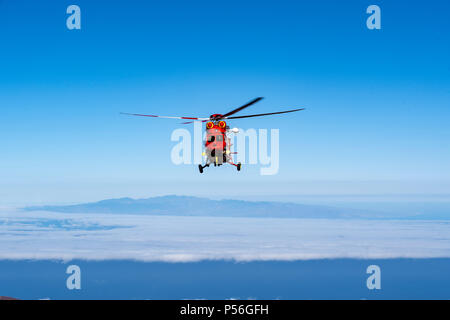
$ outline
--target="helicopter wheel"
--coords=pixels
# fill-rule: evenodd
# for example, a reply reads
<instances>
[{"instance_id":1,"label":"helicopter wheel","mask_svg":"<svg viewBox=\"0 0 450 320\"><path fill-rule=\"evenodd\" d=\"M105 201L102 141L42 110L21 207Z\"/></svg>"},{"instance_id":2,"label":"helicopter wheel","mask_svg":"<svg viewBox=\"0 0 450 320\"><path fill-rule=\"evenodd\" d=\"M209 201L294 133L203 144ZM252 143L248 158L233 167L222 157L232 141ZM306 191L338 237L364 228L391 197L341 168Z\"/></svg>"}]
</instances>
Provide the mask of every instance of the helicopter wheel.
<instances>
[{"instance_id":1,"label":"helicopter wheel","mask_svg":"<svg viewBox=\"0 0 450 320\"><path fill-rule=\"evenodd\" d=\"M201 164L199 164L198 169L199 167L199 172L202 173L203 173L203 168Z\"/></svg>"},{"instance_id":2,"label":"helicopter wheel","mask_svg":"<svg viewBox=\"0 0 450 320\"><path fill-rule=\"evenodd\" d=\"M237 170L240 171L241 167L241 163L239 162L237 165Z\"/></svg>"}]
</instances>

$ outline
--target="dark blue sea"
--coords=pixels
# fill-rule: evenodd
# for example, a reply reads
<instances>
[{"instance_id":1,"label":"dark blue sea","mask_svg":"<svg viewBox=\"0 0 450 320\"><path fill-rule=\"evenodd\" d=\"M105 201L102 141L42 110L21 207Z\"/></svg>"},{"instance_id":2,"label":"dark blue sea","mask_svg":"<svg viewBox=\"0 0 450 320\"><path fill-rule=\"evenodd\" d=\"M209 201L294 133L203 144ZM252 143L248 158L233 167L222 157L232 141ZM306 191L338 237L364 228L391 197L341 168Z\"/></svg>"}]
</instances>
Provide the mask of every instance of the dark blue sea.
<instances>
[{"instance_id":1,"label":"dark blue sea","mask_svg":"<svg viewBox=\"0 0 450 320\"><path fill-rule=\"evenodd\" d=\"M6 260L0 261L0 296L8 296L23 299L450 299L450 259L387 259L375 260L331 259L282 262L278 261L249 262L217 261L206 261L187 263L139 262L133 261L12 261ZM66 281L69 276L66 272L68 265L79 265L81 272L81 290L67 290ZM381 289L368 289L366 283L368 276L366 270L369 265L379 265L381 272L380 279Z\"/></svg>"}]
</instances>

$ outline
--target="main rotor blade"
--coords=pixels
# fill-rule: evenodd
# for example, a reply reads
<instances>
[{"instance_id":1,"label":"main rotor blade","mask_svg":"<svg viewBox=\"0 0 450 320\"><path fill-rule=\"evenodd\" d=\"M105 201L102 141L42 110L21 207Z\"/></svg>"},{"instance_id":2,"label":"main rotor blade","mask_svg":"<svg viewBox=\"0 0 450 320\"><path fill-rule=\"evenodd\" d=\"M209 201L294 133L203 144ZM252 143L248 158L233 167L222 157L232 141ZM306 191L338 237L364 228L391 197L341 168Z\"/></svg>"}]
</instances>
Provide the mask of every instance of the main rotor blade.
<instances>
[{"instance_id":1,"label":"main rotor blade","mask_svg":"<svg viewBox=\"0 0 450 320\"><path fill-rule=\"evenodd\" d=\"M257 114L251 115L239 116L231 117L227 117L227 119L235 119L246 118L255 117L271 115L287 113L289 113L304 110L306 109L304 108L299 108L301 109L296 109L292 110L277 112L269 113Z\"/></svg>"},{"instance_id":2,"label":"main rotor blade","mask_svg":"<svg viewBox=\"0 0 450 320\"><path fill-rule=\"evenodd\" d=\"M149 117L163 118L176 119L193 120L208 120L209 118L188 117L184 117L166 116L152 115L142 114L124 113L121 112L121 114L128 115L136 116Z\"/></svg>"},{"instance_id":3,"label":"main rotor blade","mask_svg":"<svg viewBox=\"0 0 450 320\"><path fill-rule=\"evenodd\" d=\"M188 124L193 123L198 121L199 122L206 122L210 119L208 118L209 119L201 120L202 119L185 122L180 123L182 124Z\"/></svg>"},{"instance_id":4,"label":"main rotor blade","mask_svg":"<svg viewBox=\"0 0 450 320\"><path fill-rule=\"evenodd\" d=\"M229 112L223 115L221 118L225 118L242 110L248 107L253 104L258 102L264 98L262 97L258 97L244 105Z\"/></svg>"}]
</instances>

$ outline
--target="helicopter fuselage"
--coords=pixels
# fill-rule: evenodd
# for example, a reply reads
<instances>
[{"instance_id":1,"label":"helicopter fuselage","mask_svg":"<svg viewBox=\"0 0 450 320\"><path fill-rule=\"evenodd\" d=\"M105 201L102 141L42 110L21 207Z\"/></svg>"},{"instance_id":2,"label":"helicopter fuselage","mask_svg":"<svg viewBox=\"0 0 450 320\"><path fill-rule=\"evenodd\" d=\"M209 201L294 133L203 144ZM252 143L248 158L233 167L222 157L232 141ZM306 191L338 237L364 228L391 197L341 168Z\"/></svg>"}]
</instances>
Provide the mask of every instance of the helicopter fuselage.
<instances>
[{"instance_id":1,"label":"helicopter fuselage","mask_svg":"<svg viewBox=\"0 0 450 320\"><path fill-rule=\"evenodd\" d=\"M205 155L207 158L207 162L212 163L215 165L220 165L227 161L227 157L229 153L228 149L230 144L229 139L227 136L227 132L228 128L225 121L213 121L207 122L206 127Z\"/></svg>"}]
</instances>

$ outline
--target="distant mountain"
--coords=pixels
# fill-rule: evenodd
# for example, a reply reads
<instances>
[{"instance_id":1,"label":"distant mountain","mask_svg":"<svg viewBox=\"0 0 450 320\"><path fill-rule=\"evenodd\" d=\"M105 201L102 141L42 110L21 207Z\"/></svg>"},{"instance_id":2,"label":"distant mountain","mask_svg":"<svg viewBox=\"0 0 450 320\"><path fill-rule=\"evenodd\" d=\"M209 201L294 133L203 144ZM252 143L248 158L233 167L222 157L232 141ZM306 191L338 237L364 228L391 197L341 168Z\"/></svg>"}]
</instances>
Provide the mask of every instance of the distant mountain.
<instances>
[{"instance_id":1,"label":"distant mountain","mask_svg":"<svg viewBox=\"0 0 450 320\"><path fill-rule=\"evenodd\" d=\"M317 205L306 205L293 203L271 202L259 202L236 200L216 200L187 196L180 196L170 195L168 196L156 197L144 199L123 198L104 200L97 202L81 204L60 206L36 206L23 208L24 210L31 211L48 211L66 213L96 213L119 214L154 215L165 216L199 216L222 217L250 217L285 218L316 218L339 219L357 218L370 219L376 219L393 218L385 213L380 213L362 210L337 208Z\"/></svg>"}]
</instances>

